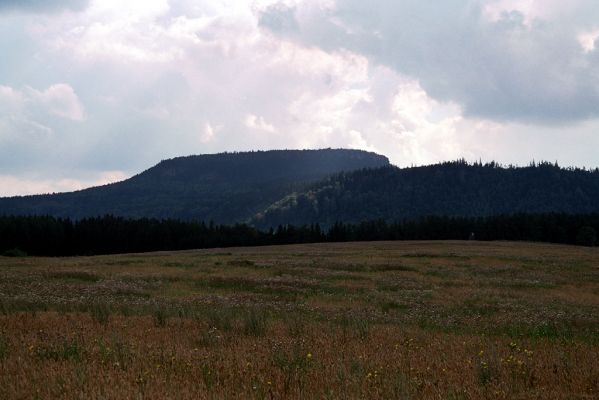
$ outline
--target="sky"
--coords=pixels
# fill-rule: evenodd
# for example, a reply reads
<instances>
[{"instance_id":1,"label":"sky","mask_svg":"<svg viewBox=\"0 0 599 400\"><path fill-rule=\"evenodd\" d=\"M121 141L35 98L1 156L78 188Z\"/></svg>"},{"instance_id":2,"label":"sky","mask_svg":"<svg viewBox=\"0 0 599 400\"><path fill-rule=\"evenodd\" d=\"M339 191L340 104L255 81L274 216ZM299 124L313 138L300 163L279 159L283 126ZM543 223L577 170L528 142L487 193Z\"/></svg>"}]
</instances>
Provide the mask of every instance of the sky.
<instances>
[{"instance_id":1,"label":"sky","mask_svg":"<svg viewBox=\"0 0 599 400\"><path fill-rule=\"evenodd\" d=\"M68 191L121 180L145 170L161 160L183 155L247 150L323 148L357 148L384 154L397 166L422 165L461 158L524 165L533 160L557 161L564 166L599 167L599 7L594 0L170 0L0 0L0 196Z\"/></svg>"}]
</instances>

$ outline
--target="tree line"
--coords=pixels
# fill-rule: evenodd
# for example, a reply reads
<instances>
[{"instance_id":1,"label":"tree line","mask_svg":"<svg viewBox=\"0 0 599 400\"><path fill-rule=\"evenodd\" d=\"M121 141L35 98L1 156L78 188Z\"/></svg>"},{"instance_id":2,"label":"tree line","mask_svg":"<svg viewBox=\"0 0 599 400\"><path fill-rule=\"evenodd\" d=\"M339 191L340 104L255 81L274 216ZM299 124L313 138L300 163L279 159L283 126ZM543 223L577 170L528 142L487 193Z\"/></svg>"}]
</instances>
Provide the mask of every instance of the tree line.
<instances>
[{"instance_id":1,"label":"tree line","mask_svg":"<svg viewBox=\"0 0 599 400\"><path fill-rule=\"evenodd\" d=\"M599 170L589 170L570 168L565 169L547 162L533 163L527 167L501 166L495 162L469 164L463 160L413 168L399 168L391 166L374 169L365 169L342 173L332 176L313 185L307 190L296 192L273 204L254 218L253 224L263 227L276 226L281 223L301 224L307 222L318 222L329 227L337 221L357 223L364 221L382 219L389 221L418 218L429 215L438 215L458 217L471 217L501 215L512 215L518 213L551 213L583 214L599 212Z\"/></svg>"},{"instance_id":2,"label":"tree line","mask_svg":"<svg viewBox=\"0 0 599 400\"><path fill-rule=\"evenodd\" d=\"M599 214L581 214L547 213L543 214L519 214L482 217L430 217L392 222L379 220L356 223L336 223L326 230L315 224L298 226L282 225L275 229L261 230L245 224L217 225L212 223L151 219L147 218L137 219L109 216L73 220L48 216L0 216L0 254L6 255L67 256L108 254L224 247L252 246L329 242L394 240L500 240L545 242L593 246L597 244L597 232L599 228Z\"/></svg>"}]
</instances>

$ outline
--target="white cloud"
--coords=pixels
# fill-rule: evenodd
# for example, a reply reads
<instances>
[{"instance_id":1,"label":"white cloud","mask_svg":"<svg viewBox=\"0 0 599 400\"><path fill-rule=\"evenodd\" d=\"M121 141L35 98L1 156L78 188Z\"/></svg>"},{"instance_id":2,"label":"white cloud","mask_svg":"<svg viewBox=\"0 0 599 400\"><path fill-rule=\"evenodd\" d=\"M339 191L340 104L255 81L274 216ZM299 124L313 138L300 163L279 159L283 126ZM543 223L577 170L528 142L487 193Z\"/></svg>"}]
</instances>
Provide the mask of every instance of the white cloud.
<instances>
[{"instance_id":1,"label":"white cloud","mask_svg":"<svg viewBox=\"0 0 599 400\"><path fill-rule=\"evenodd\" d=\"M268 132L273 133L277 130L272 124L267 123L263 117L250 114L245 117L245 126L251 129Z\"/></svg>"},{"instance_id":2,"label":"white cloud","mask_svg":"<svg viewBox=\"0 0 599 400\"><path fill-rule=\"evenodd\" d=\"M578 34L578 40L581 46L586 53L593 52L596 48L596 42L599 37L599 28L594 30L585 32Z\"/></svg>"},{"instance_id":3,"label":"white cloud","mask_svg":"<svg viewBox=\"0 0 599 400\"><path fill-rule=\"evenodd\" d=\"M37 90L30 87L26 87L24 92L26 97L26 101L41 106L43 110L52 115L68 119L74 121L83 121L85 117L84 107L72 87L67 84L55 84L42 91Z\"/></svg>"},{"instance_id":4,"label":"white cloud","mask_svg":"<svg viewBox=\"0 0 599 400\"><path fill-rule=\"evenodd\" d=\"M599 53L593 47L599 13L586 1L449 0L445 2L363 0L288 0L282 4L275 0L160 0L123 2L96 0L83 12L0 18L0 26L16 35L5 42L30 43L28 50L17 51L18 45L1 48L13 62L0 65L4 79L0 88L0 173L29 182L51 178L31 178L31 170L121 170L132 175L164 158L188 154L238 150L285 148L350 147L378 151L400 165L428 163L461 157L525 163L532 157L558 159L583 165L598 163L587 149L599 147L599 138L589 133L596 126Z\"/></svg>"},{"instance_id":5,"label":"white cloud","mask_svg":"<svg viewBox=\"0 0 599 400\"><path fill-rule=\"evenodd\" d=\"M16 90L11 87L0 85L0 113L5 115L14 115L14 113L21 109L24 103L25 99L24 94Z\"/></svg>"},{"instance_id":6,"label":"white cloud","mask_svg":"<svg viewBox=\"0 0 599 400\"><path fill-rule=\"evenodd\" d=\"M85 118L85 109L72 87L67 84L60 83L52 85L46 89L41 91L27 86L22 90L17 90L11 87L0 85L0 117L15 116L15 114L21 113L34 119L38 116L51 115L56 116L74 121L83 121Z\"/></svg>"},{"instance_id":7,"label":"white cloud","mask_svg":"<svg viewBox=\"0 0 599 400\"><path fill-rule=\"evenodd\" d=\"M200 136L200 141L203 143L208 143L214 140L216 134L215 130L216 129L212 127L210 123L205 123L204 129L203 130Z\"/></svg>"},{"instance_id":8,"label":"white cloud","mask_svg":"<svg viewBox=\"0 0 599 400\"><path fill-rule=\"evenodd\" d=\"M160 16L168 12L170 8L168 0L129 0L125 1L119 0L94 0L89 8L87 12L97 18L134 21L147 21L152 22L155 17Z\"/></svg>"},{"instance_id":9,"label":"white cloud","mask_svg":"<svg viewBox=\"0 0 599 400\"><path fill-rule=\"evenodd\" d=\"M64 177L66 178L53 179L36 176L22 176L0 175L0 196L5 197L21 195L40 194L64 192L79 190L93 186L103 185L127 179L127 175L121 171L104 171L82 179Z\"/></svg>"}]
</instances>

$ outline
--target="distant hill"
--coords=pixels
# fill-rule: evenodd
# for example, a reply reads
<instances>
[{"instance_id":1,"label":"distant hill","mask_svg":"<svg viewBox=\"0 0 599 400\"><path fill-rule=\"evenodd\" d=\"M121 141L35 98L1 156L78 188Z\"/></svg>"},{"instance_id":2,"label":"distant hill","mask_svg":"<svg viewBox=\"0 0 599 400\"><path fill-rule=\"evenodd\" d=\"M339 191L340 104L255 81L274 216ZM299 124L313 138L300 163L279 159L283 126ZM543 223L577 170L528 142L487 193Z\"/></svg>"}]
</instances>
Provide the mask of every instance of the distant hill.
<instances>
[{"instance_id":1,"label":"distant hill","mask_svg":"<svg viewBox=\"0 0 599 400\"><path fill-rule=\"evenodd\" d=\"M260 228L318 223L325 229L337 222L357 222L380 219L394 221L430 216L469 217L493 216L502 214L559 212L573 214L599 213L599 170L565 169L549 163L534 164L526 167L502 167L496 163L474 164L459 161L419 167L401 168L390 165L386 157L365 151L324 149L320 150L284 150L218 154L183 157L167 160L125 181L70 193L4 198L0 198L0 215L48 215L75 219L109 214L125 217L214 221L220 224L247 222Z\"/></svg>"},{"instance_id":2,"label":"distant hill","mask_svg":"<svg viewBox=\"0 0 599 400\"><path fill-rule=\"evenodd\" d=\"M339 172L390 165L388 159L380 155L359 150L325 149L321 150L287 150L229 153L183 157L163 161L151 168L125 181L75 192L6 198L0 198L0 215L48 215L59 217L79 218L109 214L135 218L146 217L212 221L220 223L244 222L276 201L294 191L302 191L309 184Z\"/></svg>"},{"instance_id":3,"label":"distant hill","mask_svg":"<svg viewBox=\"0 0 599 400\"><path fill-rule=\"evenodd\" d=\"M286 196L255 217L253 223L260 227L276 226L280 224L303 224L318 223L326 227L337 221L352 222L380 219L392 221L435 215L440 216L478 217L503 214L561 212L574 214L599 212L599 170L564 169L548 163L535 164L527 167L501 167L496 163L472 165L462 161L427 166L401 169L393 166L343 173L328 178L302 191L297 191Z\"/></svg>"}]
</instances>

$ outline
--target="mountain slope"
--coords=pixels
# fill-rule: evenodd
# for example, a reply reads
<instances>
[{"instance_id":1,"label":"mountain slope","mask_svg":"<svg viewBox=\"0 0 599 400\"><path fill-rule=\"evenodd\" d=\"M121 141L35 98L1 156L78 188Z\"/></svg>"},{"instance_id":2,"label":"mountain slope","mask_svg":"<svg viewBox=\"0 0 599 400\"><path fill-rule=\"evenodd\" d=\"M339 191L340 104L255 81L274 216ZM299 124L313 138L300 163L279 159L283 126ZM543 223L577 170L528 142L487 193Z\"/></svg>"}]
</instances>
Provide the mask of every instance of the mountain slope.
<instances>
[{"instance_id":1,"label":"mountain slope","mask_svg":"<svg viewBox=\"0 0 599 400\"><path fill-rule=\"evenodd\" d=\"M402 169L391 166L374 169L344 173L328 178L306 190L293 193L275 203L254 218L253 223L261 227L275 226L288 223L293 224L318 223L328 227L336 221L351 222L379 219L392 220L410 219L430 215L459 216L475 217L524 212L529 213L557 212L576 213L599 212L599 171L589 171L577 169L563 169L547 163L521 168L503 168L494 163L483 165L470 165L464 162L452 162L429 166Z\"/></svg>"},{"instance_id":2,"label":"mountain slope","mask_svg":"<svg viewBox=\"0 0 599 400\"><path fill-rule=\"evenodd\" d=\"M6 198L0 199L0 215L50 215L60 217L80 218L108 214L129 217L145 217L191 219L229 223L245 221L278 199L295 190L302 190L307 184L339 172L390 165L385 156L358 150L326 149L322 150L285 150L218 154L183 157L163 161L151 168L125 181L69 193Z\"/></svg>"}]
</instances>

